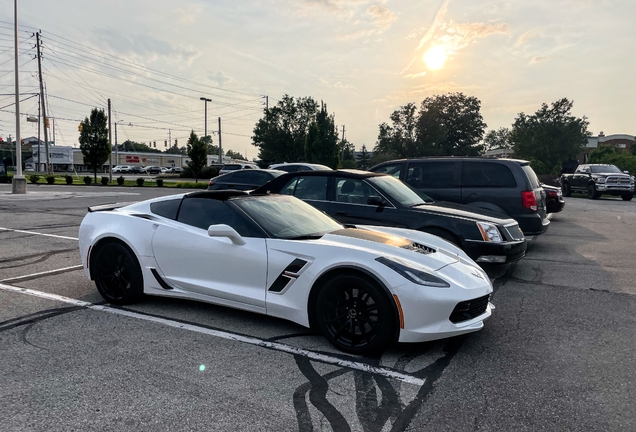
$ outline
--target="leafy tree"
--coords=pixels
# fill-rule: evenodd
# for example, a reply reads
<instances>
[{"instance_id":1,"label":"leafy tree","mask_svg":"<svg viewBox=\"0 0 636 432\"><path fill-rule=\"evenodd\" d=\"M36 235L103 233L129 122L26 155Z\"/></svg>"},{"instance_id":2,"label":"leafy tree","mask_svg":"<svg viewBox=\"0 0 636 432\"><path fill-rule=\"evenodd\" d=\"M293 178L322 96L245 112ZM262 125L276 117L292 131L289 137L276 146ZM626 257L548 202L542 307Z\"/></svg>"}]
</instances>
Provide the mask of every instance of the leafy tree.
<instances>
[{"instance_id":1,"label":"leafy tree","mask_svg":"<svg viewBox=\"0 0 636 432\"><path fill-rule=\"evenodd\" d=\"M306 160L311 163L316 163L326 165L332 168L337 168L339 161L339 155L338 134L335 125L334 115L328 115L326 104L322 103L320 109L315 115L309 126L307 135L305 151L306 153Z\"/></svg>"},{"instance_id":2,"label":"leafy tree","mask_svg":"<svg viewBox=\"0 0 636 432\"><path fill-rule=\"evenodd\" d=\"M357 164L354 155L355 150L355 146L351 143L345 140L341 143L342 155L342 159L340 162L340 168L349 169L356 168Z\"/></svg>"},{"instance_id":3,"label":"leafy tree","mask_svg":"<svg viewBox=\"0 0 636 432\"><path fill-rule=\"evenodd\" d=\"M90 112L90 117L86 117L82 123L82 128L80 132L79 141L84 163L93 171L95 184L97 183L96 176L97 170L102 168L104 164L108 159L111 151L108 139L107 117L103 110L99 110L95 108Z\"/></svg>"},{"instance_id":4,"label":"leafy tree","mask_svg":"<svg viewBox=\"0 0 636 432\"><path fill-rule=\"evenodd\" d=\"M171 146L173 147L169 147L164 153L169 154L175 154L186 155L187 153L187 148L185 147Z\"/></svg>"},{"instance_id":5,"label":"leafy tree","mask_svg":"<svg viewBox=\"0 0 636 432\"><path fill-rule=\"evenodd\" d=\"M554 102L549 106L544 103L539 110L532 115L527 115L523 113L519 113L512 127L510 138L516 157L524 158L539 161L550 171L558 168L560 171L562 161L575 157L587 143L587 139L590 134L587 128L589 124L586 117L578 118L571 114L573 102L563 98Z\"/></svg>"},{"instance_id":6,"label":"leafy tree","mask_svg":"<svg viewBox=\"0 0 636 432\"><path fill-rule=\"evenodd\" d=\"M225 152L225 156L227 156L233 159L242 160L246 160L246 158L241 154L232 150L228 150Z\"/></svg>"},{"instance_id":7,"label":"leafy tree","mask_svg":"<svg viewBox=\"0 0 636 432\"><path fill-rule=\"evenodd\" d=\"M496 130L493 129L487 132L484 138L484 151L492 150L497 149L511 149L512 145L510 141L510 132L511 132L509 128L502 127Z\"/></svg>"},{"instance_id":8,"label":"leafy tree","mask_svg":"<svg viewBox=\"0 0 636 432\"><path fill-rule=\"evenodd\" d=\"M191 170L195 178L195 182L198 182L198 178L202 170L207 164L207 146L205 142L198 138L192 130L187 143L187 155L191 160L186 163Z\"/></svg>"},{"instance_id":9,"label":"leafy tree","mask_svg":"<svg viewBox=\"0 0 636 432\"><path fill-rule=\"evenodd\" d=\"M418 139L425 149L432 148L431 154L438 155L477 156L482 150L482 146L478 144L482 139L486 125L480 112L481 102L476 97L467 96L462 93L448 93L427 98L421 103L418 120Z\"/></svg>"},{"instance_id":10,"label":"leafy tree","mask_svg":"<svg viewBox=\"0 0 636 432\"><path fill-rule=\"evenodd\" d=\"M371 157L368 152L364 143L361 148L361 151L357 158L357 167L360 169L364 170L368 169L371 165L370 164Z\"/></svg>"},{"instance_id":11,"label":"leafy tree","mask_svg":"<svg viewBox=\"0 0 636 432\"><path fill-rule=\"evenodd\" d=\"M418 112L416 104L412 103L402 106L390 115L391 125L383 122L379 127L379 134L374 153L387 154L405 158L432 155L478 155L483 147L478 144L482 137L486 126L480 112L481 103L477 98L459 93L448 93L427 98L422 102Z\"/></svg>"},{"instance_id":12,"label":"leafy tree","mask_svg":"<svg viewBox=\"0 0 636 432\"><path fill-rule=\"evenodd\" d=\"M117 145L118 151L125 151L142 152L157 153L161 153L161 150L158 149L145 144L129 140L127 140L120 144Z\"/></svg>"},{"instance_id":13,"label":"leafy tree","mask_svg":"<svg viewBox=\"0 0 636 432\"><path fill-rule=\"evenodd\" d=\"M309 126L314 119L318 108L317 102L312 97L299 98L295 99L288 95L284 95L276 105L264 110L264 117L258 121L253 131L252 144L259 148L258 158L264 163L285 162L296 162L305 160L305 147Z\"/></svg>"},{"instance_id":14,"label":"leafy tree","mask_svg":"<svg viewBox=\"0 0 636 432\"><path fill-rule=\"evenodd\" d=\"M602 145L590 152L589 163L613 164L623 171L627 171L632 175L636 174L636 155L631 154L630 152L624 151L617 153L614 148L608 145Z\"/></svg>"},{"instance_id":15,"label":"leafy tree","mask_svg":"<svg viewBox=\"0 0 636 432\"><path fill-rule=\"evenodd\" d=\"M616 152L614 148L608 145L602 145L591 151L589 155L589 163L609 163L605 161L610 159L616 155Z\"/></svg>"}]
</instances>

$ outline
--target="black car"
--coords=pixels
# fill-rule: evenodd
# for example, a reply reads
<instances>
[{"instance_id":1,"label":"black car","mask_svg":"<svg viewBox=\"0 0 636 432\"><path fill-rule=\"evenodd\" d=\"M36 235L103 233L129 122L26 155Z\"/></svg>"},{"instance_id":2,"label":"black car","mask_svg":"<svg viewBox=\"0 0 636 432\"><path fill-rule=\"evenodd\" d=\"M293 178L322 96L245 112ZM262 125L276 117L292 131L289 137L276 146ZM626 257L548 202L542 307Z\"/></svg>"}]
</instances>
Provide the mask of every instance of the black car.
<instances>
[{"instance_id":1,"label":"black car","mask_svg":"<svg viewBox=\"0 0 636 432\"><path fill-rule=\"evenodd\" d=\"M557 213L563 210L565 205L565 201L563 197L562 192L560 188L548 185L540 184L546 193L546 207L547 213Z\"/></svg>"},{"instance_id":2,"label":"black car","mask_svg":"<svg viewBox=\"0 0 636 432\"><path fill-rule=\"evenodd\" d=\"M161 174L161 167L157 166L149 166L147 167L146 168L146 172L149 174Z\"/></svg>"},{"instance_id":3,"label":"black car","mask_svg":"<svg viewBox=\"0 0 636 432\"><path fill-rule=\"evenodd\" d=\"M510 217L516 220L526 235L535 235L544 233L548 228L550 222L546 215L545 191L541 187L539 181L528 161L512 159L499 159L468 157L431 157L427 158L397 160L381 163L369 169L369 171L387 173L392 175L436 200L454 202L484 209L499 213L501 217Z\"/></svg>"},{"instance_id":4,"label":"black car","mask_svg":"<svg viewBox=\"0 0 636 432\"><path fill-rule=\"evenodd\" d=\"M134 174L144 174L146 173L146 169L144 167L138 166L132 166L130 170L129 169L129 173Z\"/></svg>"},{"instance_id":5,"label":"black car","mask_svg":"<svg viewBox=\"0 0 636 432\"><path fill-rule=\"evenodd\" d=\"M344 224L393 226L419 230L439 236L457 245L478 263L505 263L517 260L524 257L527 245L525 238L516 221L502 218L460 205L436 202L389 175L353 170L337 170L333 171L307 171L284 174L252 192L258 194L274 193L292 195L305 201Z\"/></svg>"},{"instance_id":6,"label":"black car","mask_svg":"<svg viewBox=\"0 0 636 432\"><path fill-rule=\"evenodd\" d=\"M255 189L276 178L286 173L284 171L259 169L259 170L248 169L246 170L240 170L220 175L209 180L208 190L242 190L246 191Z\"/></svg>"}]
</instances>

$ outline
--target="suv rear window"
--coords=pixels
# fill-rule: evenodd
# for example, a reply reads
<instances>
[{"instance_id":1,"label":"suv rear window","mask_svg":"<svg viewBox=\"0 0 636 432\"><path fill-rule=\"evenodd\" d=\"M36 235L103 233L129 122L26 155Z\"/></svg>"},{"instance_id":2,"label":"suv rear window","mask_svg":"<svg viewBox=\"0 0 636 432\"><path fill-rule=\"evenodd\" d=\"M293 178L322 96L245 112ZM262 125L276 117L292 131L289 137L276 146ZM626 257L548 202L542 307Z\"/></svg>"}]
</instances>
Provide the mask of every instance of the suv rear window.
<instances>
[{"instance_id":1,"label":"suv rear window","mask_svg":"<svg viewBox=\"0 0 636 432\"><path fill-rule=\"evenodd\" d=\"M522 168L529 180L532 189L536 189L540 187L540 182L536 175L535 171L529 166L531 165L522 165Z\"/></svg>"},{"instance_id":2,"label":"suv rear window","mask_svg":"<svg viewBox=\"0 0 636 432\"><path fill-rule=\"evenodd\" d=\"M516 182L512 173L506 165L499 163L493 163L464 161L463 168L463 187L468 188L474 187L491 188L516 188Z\"/></svg>"}]
</instances>

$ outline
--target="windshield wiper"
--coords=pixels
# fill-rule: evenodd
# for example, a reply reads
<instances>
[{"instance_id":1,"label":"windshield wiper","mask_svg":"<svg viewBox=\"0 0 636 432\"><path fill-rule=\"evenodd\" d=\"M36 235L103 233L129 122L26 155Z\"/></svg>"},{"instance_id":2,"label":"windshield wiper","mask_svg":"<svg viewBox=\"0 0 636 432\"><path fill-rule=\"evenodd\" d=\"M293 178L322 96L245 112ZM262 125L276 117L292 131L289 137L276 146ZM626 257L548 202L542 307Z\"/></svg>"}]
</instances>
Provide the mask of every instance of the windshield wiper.
<instances>
[{"instance_id":1,"label":"windshield wiper","mask_svg":"<svg viewBox=\"0 0 636 432\"><path fill-rule=\"evenodd\" d=\"M316 233L314 234L309 234L297 236L296 237L286 238L288 240L309 240L318 239L322 238L324 234L320 234Z\"/></svg>"}]
</instances>

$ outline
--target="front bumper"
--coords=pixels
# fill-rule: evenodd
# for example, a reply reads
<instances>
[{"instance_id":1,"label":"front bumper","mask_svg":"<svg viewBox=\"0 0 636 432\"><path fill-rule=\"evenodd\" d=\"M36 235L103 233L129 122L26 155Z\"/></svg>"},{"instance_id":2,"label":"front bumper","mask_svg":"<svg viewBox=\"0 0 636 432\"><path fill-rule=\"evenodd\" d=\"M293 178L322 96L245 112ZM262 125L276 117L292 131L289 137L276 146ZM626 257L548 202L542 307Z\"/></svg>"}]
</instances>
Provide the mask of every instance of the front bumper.
<instances>
[{"instance_id":1,"label":"front bumper","mask_svg":"<svg viewBox=\"0 0 636 432\"><path fill-rule=\"evenodd\" d=\"M634 189L635 189L633 184L629 185L625 184L626 185L609 185L601 183L598 183L594 186L596 187L596 191L600 193L618 195L630 193L634 193Z\"/></svg>"},{"instance_id":2,"label":"front bumper","mask_svg":"<svg viewBox=\"0 0 636 432\"><path fill-rule=\"evenodd\" d=\"M503 264L516 261L524 257L527 247L527 242L524 240L497 243L472 240L465 240L464 250L470 258L479 263L484 263ZM501 257L498 259L488 259L485 257Z\"/></svg>"},{"instance_id":3,"label":"front bumper","mask_svg":"<svg viewBox=\"0 0 636 432\"><path fill-rule=\"evenodd\" d=\"M542 234L546 232L549 228L550 220L546 217L542 218L540 214L536 213L529 214L517 215L512 216L518 223L520 228L526 236L530 236Z\"/></svg>"}]
</instances>

